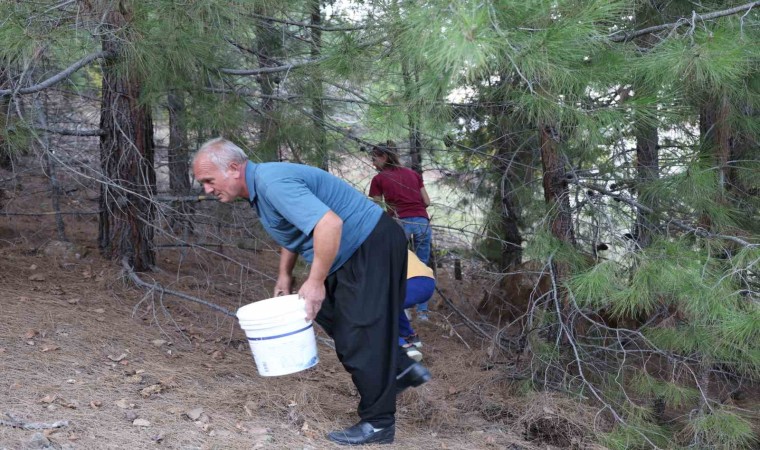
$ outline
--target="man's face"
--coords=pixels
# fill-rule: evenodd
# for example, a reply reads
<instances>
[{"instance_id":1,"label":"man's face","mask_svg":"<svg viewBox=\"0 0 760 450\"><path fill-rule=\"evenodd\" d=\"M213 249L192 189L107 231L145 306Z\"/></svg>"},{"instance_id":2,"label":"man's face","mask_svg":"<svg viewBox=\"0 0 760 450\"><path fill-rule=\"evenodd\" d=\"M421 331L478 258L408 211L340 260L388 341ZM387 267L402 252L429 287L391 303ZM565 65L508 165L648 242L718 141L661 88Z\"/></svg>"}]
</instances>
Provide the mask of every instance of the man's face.
<instances>
[{"instance_id":1,"label":"man's face","mask_svg":"<svg viewBox=\"0 0 760 450\"><path fill-rule=\"evenodd\" d=\"M236 199L242 191L240 184L240 168L238 163L232 163L223 171L213 162L206 156L202 156L195 160L193 168L195 177L203 187L206 194L216 196L220 202L230 202Z\"/></svg>"}]
</instances>

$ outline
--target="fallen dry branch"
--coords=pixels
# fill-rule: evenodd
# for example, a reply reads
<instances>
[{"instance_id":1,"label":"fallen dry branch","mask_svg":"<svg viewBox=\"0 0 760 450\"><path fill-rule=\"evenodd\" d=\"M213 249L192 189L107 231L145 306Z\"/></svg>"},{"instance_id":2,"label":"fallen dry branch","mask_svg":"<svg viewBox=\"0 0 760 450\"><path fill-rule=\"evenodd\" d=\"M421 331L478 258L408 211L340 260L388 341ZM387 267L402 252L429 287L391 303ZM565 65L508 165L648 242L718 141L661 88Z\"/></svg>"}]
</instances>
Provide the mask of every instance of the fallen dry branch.
<instances>
[{"instance_id":1,"label":"fallen dry branch","mask_svg":"<svg viewBox=\"0 0 760 450\"><path fill-rule=\"evenodd\" d=\"M66 420L62 420L51 423L33 422L26 422L16 417L9 413L4 414L8 420L0 419L0 425L9 426L14 428L18 428L26 430L39 430L63 428L68 426L69 422Z\"/></svg>"},{"instance_id":2,"label":"fallen dry branch","mask_svg":"<svg viewBox=\"0 0 760 450\"><path fill-rule=\"evenodd\" d=\"M0 215L9 216L43 216L59 214L64 215L91 215L100 214L100 211L65 211L55 212L57 211L45 212L29 213L13 212L3 211Z\"/></svg>"},{"instance_id":3,"label":"fallen dry branch","mask_svg":"<svg viewBox=\"0 0 760 450\"><path fill-rule=\"evenodd\" d=\"M220 306L198 298L180 292L167 289L156 283L151 284L140 279L136 274L125 258L122 260L122 264L127 274L133 282L139 286L147 288L150 290L155 290L163 294L168 294L203 305L229 316L236 317L236 314ZM335 349L332 339L317 337L318 341L330 348Z\"/></svg>"},{"instance_id":4,"label":"fallen dry branch","mask_svg":"<svg viewBox=\"0 0 760 450\"><path fill-rule=\"evenodd\" d=\"M495 344L503 351L509 351L498 339L493 339L493 337L486 332L471 319L464 314L448 297L447 298L437 286L435 291L442 297L446 304L464 320L465 325L477 334L488 340L493 340Z\"/></svg>"},{"instance_id":5,"label":"fallen dry branch","mask_svg":"<svg viewBox=\"0 0 760 450\"><path fill-rule=\"evenodd\" d=\"M335 345L333 340L329 338L325 338L320 336L317 336L317 341L330 348L334 350L335 350Z\"/></svg>"},{"instance_id":6,"label":"fallen dry branch","mask_svg":"<svg viewBox=\"0 0 760 450\"><path fill-rule=\"evenodd\" d=\"M236 317L234 313L218 305L212 303L189 295L184 293L167 289L156 283L148 283L139 278L134 271L126 259L122 259L122 264L127 274L134 283L142 287L157 291L163 294L167 294L203 305L229 316Z\"/></svg>"}]
</instances>

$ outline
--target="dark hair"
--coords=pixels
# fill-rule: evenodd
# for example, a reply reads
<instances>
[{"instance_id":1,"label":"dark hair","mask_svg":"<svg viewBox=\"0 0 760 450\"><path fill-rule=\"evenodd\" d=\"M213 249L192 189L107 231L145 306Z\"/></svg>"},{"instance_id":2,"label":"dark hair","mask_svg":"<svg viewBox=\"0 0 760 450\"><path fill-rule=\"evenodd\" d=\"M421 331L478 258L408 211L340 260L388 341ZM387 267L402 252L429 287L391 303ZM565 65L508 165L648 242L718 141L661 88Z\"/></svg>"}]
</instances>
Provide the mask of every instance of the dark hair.
<instances>
[{"instance_id":1,"label":"dark hair","mask_svg":"<svg viewBox=\"0 0 760 450\"><path fill-rule=\"evenodd\" d=\"M379 156L383 155L387 156L387 165L393 167L399 167L401 166L395 142L391 140L388 140L384 143L379 143L372 147L372 154Z\"/></svg>"}]
</instances>

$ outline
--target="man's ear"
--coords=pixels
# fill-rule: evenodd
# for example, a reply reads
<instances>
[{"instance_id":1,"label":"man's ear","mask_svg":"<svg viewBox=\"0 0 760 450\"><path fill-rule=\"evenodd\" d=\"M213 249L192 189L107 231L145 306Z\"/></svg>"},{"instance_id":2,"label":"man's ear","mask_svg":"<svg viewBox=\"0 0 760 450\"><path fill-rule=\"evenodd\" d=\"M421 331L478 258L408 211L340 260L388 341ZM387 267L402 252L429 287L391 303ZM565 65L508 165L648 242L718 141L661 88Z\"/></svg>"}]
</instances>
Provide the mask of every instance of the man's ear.
<instances>
[{"instance_id":1,"label":"man's ear","mask_svg":"<svg viewBox=\"0 0 760 450\"><path fill-rule=\"evenodd\" d=\"M237 162L233 162L228 165L228 172L232 172L232 174L231 174L233 178L239 178L241 173L240 168L241 168L241 164Z\"/></svg>"}]
</instances>

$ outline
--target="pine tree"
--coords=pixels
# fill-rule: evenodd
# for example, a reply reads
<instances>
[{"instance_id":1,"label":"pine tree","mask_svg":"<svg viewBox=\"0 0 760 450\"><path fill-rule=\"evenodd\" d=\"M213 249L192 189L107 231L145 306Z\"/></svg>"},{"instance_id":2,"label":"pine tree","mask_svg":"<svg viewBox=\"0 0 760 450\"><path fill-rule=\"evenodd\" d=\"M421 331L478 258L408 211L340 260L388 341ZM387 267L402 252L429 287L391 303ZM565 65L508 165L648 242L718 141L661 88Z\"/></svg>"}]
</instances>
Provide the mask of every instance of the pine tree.
<instances>
[{"instance_id":1,"label":"pine tree","mask_svg":"<svg viewBox=\"0 0 760 450\"><path fill-rule=\"evenodd\" d=\"M501 2L481 4L422 2L407 10L408 32L402 39L405 50L430 65L430 82L472 88L482 104L495 98L484 96L490 80L518 80L504 85L498 105L510 108L510 122L531 124L533 134L516 145L530 146L530 139L538 139L543 173L543 195L548 206L543 221L523 223L529 257L542 259L555 287L529 313L529 343L539 370L536 378L565 386L567 378L582 381L569 386L592 392L595 400L610 410L619 427L608 437L610 446L653 445L667 441L669 433L649 416L649 404L693 408L692 443L747 447L753 441L740 415L733 411L719 412L717 399L706 396L678 400L677 392L745 379L757 380L755 341L733 334L729 344L722 337L737 318L756 315L756 302L739 299L738 292L757 298L746 275L755 272L745 258L737 267L736 252L754 251L757 244L752 225L743 231L734 205L749 202L744 185L740 201L731 191L745 168L757 163L756 154L742 167L731 160L739 136L757 135L746 118L757 97L751 81L757 68L757 17L750 4L702 3L703 11L692 14L693 4L620 2ZM646 390L632 378L646 361L626 354L631 342L658 361L657 373L692 372L697 377L658 377L659 388ZM482 114L469 138L495 128ZM702 139L693 139L696 117L702 117ZM641 405L624 394L641 389ZM606 367L614 368L620 378L609 380ZM608 248L609 259L598 255L602 248ZM640 34L634 31L650 26L656 27ZM560 349L550 346L560 336ZM523 206L535 212L536 202ZM630 233L618 231L633 223ZM731 127L742 123L742 133ZM732 425L712 429L717 423ZM663 234L656 232L664 221Z\"/></svg>"}]
</instances>

